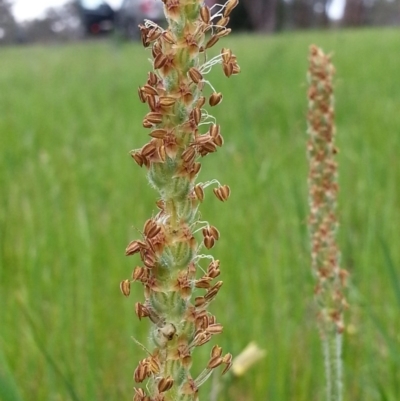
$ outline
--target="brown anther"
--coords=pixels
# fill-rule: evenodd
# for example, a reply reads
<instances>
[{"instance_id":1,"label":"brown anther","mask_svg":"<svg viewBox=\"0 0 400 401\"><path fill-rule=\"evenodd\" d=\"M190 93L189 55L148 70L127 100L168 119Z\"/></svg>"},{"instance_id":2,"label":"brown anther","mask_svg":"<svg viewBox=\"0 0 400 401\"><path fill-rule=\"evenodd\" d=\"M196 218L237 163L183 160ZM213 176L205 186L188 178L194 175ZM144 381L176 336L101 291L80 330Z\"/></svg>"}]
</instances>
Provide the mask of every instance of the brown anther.
<instances>
[{"instance_id":1,"label":"brown anther","mask_svg":"<svg viewBox=\"0 0 400 401\"><path fill-rule=\"evenodd\" d=\"M199 307L203 306L205 302L205 298L203 297L196 297L195 300L195 307Z\"/></svg>"},{"instance_id":2,"label":"brown anther","mask_svg":"<svg viewBox=\"0 0 400 401\"><path fill-rule=\"evenodd\" d=\"M183 161L186 163L190 164L194 161L196 156L196 152L194 148L192 147L188 147L182 154L181 156Z\"/></svg>"},{"instance_id":3,"label":"brown anther","mask_svg":"<svg viewBox=\"0 0 400 401\"><path fill-rule=\"evenodd\" d=\"M147 119L144 119L142 123L143 127L146 128L152 128L153 126L152 122L151 124Z\"/></svg>"},{"instance_id":4,"label":"brown anther","mask_svg":"<svg viewBox=\"0 0 400 401\"><path fill-rule=\"evenodd\" d=\"M217 294L222 286L223 282L221 281L219 281L212 287L208 290L204 297L207 301L211 301Z\"/></svg>"},{"instance_id":5,"label":"brown anther","mask_svg":"<svg viewBox=\"0 0 400 401\"><path fill-rule=\"evenodd\" d=\"M206 143L211 141L212 139L210 135L208 134L204 134L202 135L197 135L195 138L195 144L198 145L202 145Z\"/></svg>"},{"instance_id":6,"label":"brown anther","mask_svg":"<svg viewBox=\"0 0 400 401\"><path fill-rule=\"evenodd\" d=\"M209 264L208 269L208 271L215 270L215 269L219 269L220 263L220 261L218 260L214 260Z\"/></svg>"},{"instance_id":7,"label":"brown anther","mask_svg":"<svg viewBox=\"0 0 400 401\"><path fill-rule=\"evenodd\" d=\"M169 376L165 378L164 377L158 382L157 387L159 392L162 393L167 391L173 387L174 381L172 377L170 376Z\"/></svg>"},{"instance_id":8,"label":"brown anther","mask_svg":"<svg viewBox=\"0 0 400 401\"><path fill-rule=\"evenodd\" d=\"M209 341L211 340L212 336L211 334L206 332L203 332L194 337L196 338L194 340L196 346L201 346L205 344Z\"/></svg>"},{"instance_id":9,"label":"brown anther","mask_svg":"<svg viewBox=\"0 0 400 401\"><path fill-rule=\"evenodd\" d=\"M208 40L208 41L205 46L205 49L211 48L213 46L218 42L219 38L218 36L214 35Z\"/></svg>"},{"instance_id":10,"label":"brown anther","mask_svg":"<svg viewBox=\"0 0 400 401\"><path fill-rule=\"evenodd\" d=\"M144 47L148 47L150 43L150 42L147 36L149 31L149 29L145 26L141 24L139 24L138 28L139 28L141 35L141 37L142 43Z\"/></svg>"},{"instance_id":11,"label":"brown anther","mask_svg":"<svg viewBox=\"0 0 400 401\"><path fill-rule=\"evenodd\" d=\"M141 280L146 274L146 269L142 267L136 266L132 273L132 280L134 281Z\"/></svg>"},{"instance_id":12,"label":"brown anther","mask_svg":"<svg viewBox=\"0 0 400 401\"><path fill-rule=\"evenodd\" d=\"M153 124L158 124L162 122L163 120L163 116L161 113L155 112L150 112L146 114L145 119L146 120L150 123Z\"/></svg>"},{"instance_id":13,"label":"brown anther","mask_svg":"<svg viewBox=\"0 0 400 401\"><path fill-rule=\"evenodd\" d=\"M222 135L218 134L220 135L217 135L217 136L213 138L213 143L219 147L222 147L224 143L224 141Z\"/></svg>"},{"instance_id":14,"label":"brown anther","mask_svg":"<svg viewBox=\"0 0 400 401\"><path fill-rule=\"evenodd\" d=\"M222 354L222 348L217 345L213 346L211 353L211 357L220 357Z\"/></svg>"},{"instance_id":15,"label":"brown anther","mask_svg":"<svg viewBox=\"0 0 400 401\"><path fill-rule=\"evenodd\" d=\"M162 211L164 211L165 205L165 203L163 199L160 199L156 201L156 206Z\"/></svg>"},{"instance_id":16,"label":"brown anther","mask_svg":"<svg viewBox=\"0 0 400 401\"><path fill-rule=\"evenodd\" d=\"M144 390L140 388L134 388L135 394L133 400L134 401L151 401L149 396L147 395L146 394Z\"/></svg>"},{"instance_id":17,"label":"brown anther","mask_svg":"<svg viewBox=\"0 0 400 401\"><path fill-rule=\"evenodd\" d=\"M217 324L212 324L207 327L206 331L212 335L221 333L223 330L223 326L219 323L215 323Z\"/></svg>"},{"instance_id":18,"label":"brown anther","mask_svg":"<svg viewBox=\"0 0 400 401\"><path fill-rule=\"evenodd\" d=\"M221 374L223 375L231 368L232 364L232 359L233 359L231 354L229 353L227 353L223 358L223 363L227 365L226 366L222 372Z\"/></svg>"},{"instance_id":19,"label":"brown anther","mask_svg":"<svg viewBox=\"0 0 400 401\"><path fill-rule=\"evenodd\" d=\"M214 188L213 191L217 198L221 201L225 201L229 198L230 194L230 190L229 186L225 185L224 185L217 188Z\"/></svg>"},{"instance_id":20,"label":"brown anther","mask_svg":"<svg viewBox=\"0 0 400 401\"><path fill-rule=\"evenodd\" d=\"M158 112L158 103L155 96L153 95L147 95L146 100L149 106L150 110L154 112Z\"/></svg>"},{"instance_id":21,"label":"brown anther","mask_svg":"<svg viewBox=\"0 0 400 401\"><path fill-rule=\"evenodd\" d=\"M156 40L160 37L162 32L161 32L159 27L157 26L155 27L154 27L149 31L147 35L147 39L151 42L155 41Z\"/></svg>"},{"instance_id":22,"label":"brown anther","mask_svg":"<svg viewBox=\"0 0 400 401\"><path fill-rule=\"evenodd\" d=\"M176 44L176 39L173 34L170 30L167 30L162 33L162 38L167 42L170 44Z\"/></svg>"},{"instance_id":23,"label":"brown anther","mask_svg":"<svg viewBox=\"0 0 400 401\"><path fill-rule=\"evenodd\" d=\"M206 101L206 98L204 96L200 96L195 105L195 107L199 108L201 109L204 105Z\"/></svg>"},{"instance_id":24,"label":"brown anther","mask_svg":"<svg viewBox=\"0 0 400 401\"><path fill-rule=\"evenodd\" d=\"M216 37L221 38L226 36L230 34L231 33L231 29L230 28L226 28L221 30L215 34Z\"/></svg>"},{"instance_id":25,"label":"brown anther","mask_svg":"<svg viewBox=\"0 0 400 401\"><path fill-rule=\"evenodd\" d=\"M149 268L153 268L155 266L156 260L155 255L151 253L147 252L144 258L143 257L143 262L145 266Z\"/></svg>"},{"instance_id":26,"label":"brown anther","mask_svg":"<svg viewBox=\"0 0 400 401\"><path fill-rule=\"evenodd\" d=\"M142 247L146 245L142 242L137 240L132 240L128 245L125 251L125 255L128 256L132 255L139 252Z\"/></svg>"},{"instance_id":27,"label":"brown anther","mask_svg":"<svg viewBox=\"0 0 400 401\"><path fill-rule=\"evenodd\" d=\"M139 152L135 151L130 154L131 156L137 164L138 164L141 168L144 162L144 159Z\"/></svg>"},{"instance_id":28,"label":"brown anther","mask_svg":"<svg viewBox=\"0 0 400 401\"><path fill-rule=\"evenodd\" d=\"M141 102L144 103L146 102L146 98L144 93L141 87L139 87L138 90L138 95Z\"/></svg>"},{"instance_id":29,"label":"brown anther","mask_svg":"<svg viewBox=\"0 0 400 401\"><path fill-rule=\"evenodd\" d=\"M202 75L198 69L194 67L193 67L189 69L188 74L191 80L196 84L197 84L203 80L203 76Z\"/></svg>"},{"instance_id":30,"label":"brown anther","mask_svg":"<svg viewBox=\"0 0 400 401\"><path fill-rule=\"evenodd\" d=\"M232 63L228 63L228 64L223 63L223 65L222 66L224 75L229 78L234 72L234 65Z\"/></svg>"},{"instance_id":31,"label":"brown anther","mask_svg":"<svg viewBox=\"0 0 400 401\"><path fill-rule=\"evenodd\" d=\"M196 176L199 172L201 168L201 164L199 163L194 163L193 166L192 171L192 175Z\"/></svg>"},{"instance_id":32,"label":"brown anther","mask_svg":"<svg viewBox=\"0 0 400 401\"><path fill-rule=\"evenodd\" d=\"M194 187L194 191L198 200L201 202L203 201L204 197L204 191L202 185L198 184Z\"/></svg>"},{"instance_id":33,"label":"brown anther","mask_svg":"<svg viewBox=\"0 0 400 401\"><path fill-rule=\"evenodd\" d=\"M204 239L203 244L204 242L204 244L207 249L211 249L214 245L215 243L215 239L211 236L205 236Z\"/></svg>"},{"instance_id":34,"label":"brown anther","mask_svg":"<svg viewBox=\"0 0 400 401\"><path fill-rule=\"evenodd\" d=\"M168 61L168 57L163 54L164 53L158 53L154 59L153 65L156 70L161 68L165 66Z\"/></svg>"},{"instance_id":35,"label":"brown anther","mask_svg":"<svg viewBox=\"0 0 400 401\"><path fill-rule=\"evenodd\" d=\"M222 364L223 362L222 358L218 356L219 357L212 357L209 361L207 365L207 368L210 369L214 369Z\"/></svg>"},{"instance_id":36,"label":"brown anther","mask_svg":"<svg viewBox=\"0 0 400 401\"><path fill-rule=\"evenodd\" d=\"M202 157L203 156L204 156L208 154L208 153L212 153L216 151L217 149L217 147L215 143L210 141L203 143L200 148L199 151Z\"/></svg>"},{"instance_id":37,"label":"brown anther","mask_svg":"<svg viewBox=\"0 0 400 401\"><path fill-rule=\"evenodd\" d=\"M196 126L200 123L201 118L202 114L201 109L196 107L196 108L193 109L190 114L190 118L192 118L193 119Z\"/></svg>"},{"instance_id":38,"label":"brown anther","mask_svg":"<svg viewBox=\"0 0 400 401\"><path fill-rule=\"evenodd\" d=\"M212 124L209 129L209 133L212 138L216 138L219 134L220 136L220 126L215 124Z\"/></svg>"},{"instance_id":39,"label":"brown anther","mask_svg":"<svg viewBox=\"0 0 400 401\"><path fill-rule=\"evenodd\" d=\"M120 283L120 289L124 296L125 295L127 298L130 294L130 280L126 280L128 279L124 280Z\"/></svg>"},{"instance_id":40,"label":"brown anther","mask_svg":"<svg viewBox=\"0 0 400 401\"><path fill-rule=\"evenodd\" d=\"M145 234L148 239L154 238L161 230L161 227L154 222L153 220L149 219L148 222L150 221L150 223L145 224L144 231Z\"/></svg>"},{"instance_id":41,"label":"brown anther","mask_svg":"<svg viewBox=\"0 0 400 401\"><path fill-rule=\"evenodd\" d=\"M217 27L225 27L229 22L230 18L228 17L222 17L216 24Z\"/></svg>"},{"instance_id":42,"label":"brown anther","mask_svg":"<svg viewBox=\"0 0 400 401\"><path fill-rule=\"evenodd\" d=\"M210 10L207 6L202 6L200 10L200 16L202 20L206 25L210 24L211 19L211 15Z\"/></svg>"},{"instance_id":43,"label":"brown anther","mask_svg":"<svg viewBox=\"0 0 400 401\"><path fill-rule=\"evenodd\" d=\"M176 102L176 98L168 96L163 96L159 98L159 103L161 107L169 107L173 106Z\"/></svg>"},{"instance_id":44,"label":"brown anther","mask_svg":"<svg viewBox=\"0 0 400 401\"><path fill-rule=\"evenodd\" d=\"M148 74L148 78L147 83L152 86L156 86L159 80L157 76L154 72L149 72Z\"/></svg>"},{"instance_id":45,"label":"brown anther","mask_svg":"<svg viewBox=\"0 0 400 401\"><path fill-rule=\"evenodd\" d=\"M162 53L162 49L160 44L159 41L158 41L153 44L152 49L151 48L153 58L155 58L160 54Z\"/></svg>"},{"instance_id":46,"label":"brown anther","mask_svg":"<svg viewBox=\"0 0 400 401\"><path fill-rule=\"evenodd\" d=\"M206 228L205 226L202 230L203 237L209 236L211 235L209 229L208 225Z\"/></svg>"},{"instance_id":47,"label":"brown anther","mask_svg":"<svg viewBox=\"0 0 400 401\"><path fill-rule=\"evenodd\" d=\"M211 263L208 269L208 276L214 279L215 278L219 276L220 274L219 263L218 266L213 265L211 268ZM212 263L214 263L213 261Z\"/></svg>"},{"instance_id":48,"label":"brown anther","mask_svg":"<svg viewBox=\"0 0 400 401\"><path fill-rule=\"evenodd\" d=\"M135 305L135 312L139 319L140 320L144 317L148 317L150 316L150 312L148 308L139 302L138 301Z\"/></svg>"},{"instance_id":49,"label":"brown anther","mask_svg":"<svg viewBox=\"0 0 400 401\"><path fill-rule=\"evenodd\" d=\"M154 143L152 142L148 142L150 143L145 144L142 149L141 152L142 156L145 157L145 158L150 156L155 152L156 148Z\"/></svg>"},{"instance_id":50,"label":"brown anther","mask_svg":"<svg viewBox=\"0 0 400 401\"><path fill-rule=\"evenodd\" d=\"M158 96L158 91L150 85L149 84L145 84L141 89L145 94L149 95Z\"/></svg>"},{"instance_id":51,"label":"brown anther","mask_svg":"<svg viewBox=\"0 0 400 401\"><path fill-rule=\"evenodd\" d=\"M220 236L220 234L217 228L213 226L210 226L208 227L210 235L214 237L215 240L219 240Z\"/></svg>"},{"instance_id":52,"label":"brown anther","mask_svg":"<svg viewBox=\"0 0 400 401\"><path fill-rule=\"evenodd\" d=\"M209 103L211 107L218 105L222 100L222 93L219 93L215 92L210 96L209 101Z\"/></svg>"},{"instance_id":53,"label":"brown anther","mask_svg":"<svg viewBox=\"0 0 400 401\"><path fill-rule=\"evenodd\" d=\"M198 288L206 288L206 289L210 288L211 284L209 283L213 280L211 279L213 278L205 276L195 282L195 287Z\"/></svg>"},{"instance_id":54,"label":"brown anther","mask_svg":"<svg viewBox=\"0 0 400 401\"><path fill-rule=\"evenodd\" d=\"M160 146L162 147L158 148L158 153L159 159L161 162L165 162L166 158L166 153L165 146Z\"/></svg>"},{"instance_id":55,"label":"brown anther","mask_svg":"<svg viewBox=\"0 0 400 401\"><path fill-rule=\"evenodd\" d=\"M219 289L211 288L207 291L207 292L205 296L206 301L209 302L210 302L215 298L219 291Z\"/></svg>"},{"instance_id":56,"label":"brown anther","mask_svg":"<svg viewBox=\"0 0 400 401\"><path fill-rule=\"evenodd\" d=\"M147 219L144 224L143 227L143 232L147 237L147 235L152 228L157 225L153 219Z\"/></svg>"},{"instance_id":57,"label":"brown anther","mask_svg":"<svg viewBox=\"0 0 400 401\"><path fill-rule=\"evenodd\" d=\"M223 63L227 63L230 62L232 56L232 52L231 49L227 48L222 48L221 50L221 54Z\"/></svg>"},{"instance_id":58,"label":"brown anther","mask_svg":"<svg viewBox=\"0 0 400 401\"><path fill-rule=\"evenodd\" d=\"M137 367L134 372L134 380L136 383L140 383L144 381L148 375L149 372L148 371L146 364L141 361L140 361Z\"/></svg>"},{"instance_id":59,"label":"brown anther","mask_svg":"<svg viewBox=\"0 0 400 401\"><path fill-rule=\"evenodd\" d=\"M167 130L163 129L154 129L149 135L154 138L159 139L163 139L167 133Z\"/></svg>"},{"instance_id":60,"label":"brown anther","mask_svg":"<svg viewBox=\"0 0 400 401\"><path fill-rule=\"evenodd\" d=\"M223 14L224 17L228 17L234 8L238 5L239 1L240 0L228 0L225 6L225 8Z\"/></svg>"},{"instance_id":61,"label":"brown anther","mask_svg":"<svg viewBox=\"0 0 400 401\"><path fill-rule=\"evenodd\" d=\"M212 261L208 267L207 272L207 273L211 278L215 278L219 276L221 273L221 271L219 269L219 260L215 260L213 263Z\"/></svg>"},{"instance_id":62,"label":"brown anther","mask_svg":"<svg viewBox=\"0 0 400 401\"><path fill-rule=\"evenodd\" d=\"M195 321L195 326L196 330L204 331L206 327L208 327L209 324L207 315L206 314L203 316L198 316Z\"/></svg>"}]
</instances>

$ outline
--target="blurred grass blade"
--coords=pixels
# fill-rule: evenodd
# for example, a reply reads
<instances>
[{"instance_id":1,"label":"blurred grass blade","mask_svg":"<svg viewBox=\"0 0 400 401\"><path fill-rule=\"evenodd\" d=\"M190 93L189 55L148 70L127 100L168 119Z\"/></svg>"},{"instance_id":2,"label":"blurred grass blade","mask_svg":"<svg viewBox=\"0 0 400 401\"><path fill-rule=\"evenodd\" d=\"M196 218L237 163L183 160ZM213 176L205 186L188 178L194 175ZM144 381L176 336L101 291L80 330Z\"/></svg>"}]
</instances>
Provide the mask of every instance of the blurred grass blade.
<instances>
[{"instance_id":1,"label":"blurred grass blade","mask_svg":"<svg viewBox=\"0 0 400 401\"><path fill-rule=\"evenodd\" d=\"M375 325L375 326L379 331L384 339L389 350L389 354L393 361L400 367L400 346L398 342L391 336L386 326L382 322L382 321L378 316L372 309L366 297L357 290L358 289L353 288L353 293L358 302L359 305L365 308L366 312Z\"/></svg>"},{"instance_id":2,"label":"blurred grass blade","mask_svg":"<svg viewBox=\"0 0 400 401\"><path fill-rule=\"evenodd\" d=\"M385 266L388 273L391 279L391 283L396 297L399 308L400 308L400 279L397 273L391 254L390 249L387 243L383 238L384 237L379 236L379 241L381 245L385 260Z\"/></svg>"},{"instance_id":3,"label":"blurred grass blade","mask_svg":"<svg viewBox=\"0 0 400 401\"><path fill-rule=\"evenodd\" d=\"M378 389L380 396L380 400L383 401L390 401L390 399L387 395L382 384L378 382L376 385Z\"/></svg>"},{"instance_id":4,"label":"blurred grass blade","mask_svg":"<svg viewBox=\"0 0 400 401\"><path fill-rule=\"evenodd\" d=\"M393 338L390 335L387 329L382 323L380 319L378 317L372 310L368 309L368 313L378 329L385 340L388 348L389 348L390 352L390 356L398 365L400 369L400 346L398 342Z\"/></svg>"},{"instance_id":5,"label":"blurred grass blade","mask_svg":"<svg viewBox=\"0 0 400 401\"><path fill-rule=\"evenodd\" d=\"M21 305L21 309L29 324L31 328L34 340L39 350L40 350L48 364L53 370L60 378L73 401L80 401L79 397L75 391L72 381L67 378L55 360L47 350L45 346L42 341L41 341L34 323L34 321L27 310Z\"/></svg>"},{"instance_id":6,"label":"blurred grass blade","mask_svg":"<svg viewBox=\"0 0 400 401\"><path fill-rule=\"evenodd\" d=\"M0 348L0 401L22 401L22 399L19 391L18 386L14 378L12 373L9 368L5 356Z\"/></svg>"}]
</instances>

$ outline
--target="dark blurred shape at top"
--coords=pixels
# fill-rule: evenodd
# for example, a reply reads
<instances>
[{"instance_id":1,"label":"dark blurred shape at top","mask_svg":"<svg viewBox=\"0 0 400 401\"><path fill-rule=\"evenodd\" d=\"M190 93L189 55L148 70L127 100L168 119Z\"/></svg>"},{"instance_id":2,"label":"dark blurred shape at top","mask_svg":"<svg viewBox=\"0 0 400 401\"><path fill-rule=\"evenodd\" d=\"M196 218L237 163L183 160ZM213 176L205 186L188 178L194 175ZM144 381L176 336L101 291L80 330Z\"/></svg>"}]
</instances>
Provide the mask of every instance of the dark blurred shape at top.
<instances>
[{"instance_id":1,"label":"dark blurred shape at top","mask_svg":"<svg viewBox=\"0 0 400 401\"><path fill-rule=\"evenodd\" d=\"M143 22L146 18L160 25L165 25L165 21L163 5L163 1L145 0L124 0L118 13L117 20L117 26L124 38L136 40L140 38L140 32L137 25L144 23Z\"/></svg>"},{"instance_id":2,"label":"dark blurred shape at top","mask_svg":"<svg viewBox=\"0 0 400 401\"><path fill-rule=\"evenodd\" d=\"M104 1L90 0L79 0L78 3L83 24L85 31L87 35L98 35L111 32L115 26L116 17L116 13L109 4Z\"/></svg>"},{"instance_id":3,"label":"dark blurred shape at top","mask_svg":"<svg viewBox=\"0 0 400 401\"><path fill-rule=\"evenodd\" d=\"M11 1L7 0L0 0L0 44L9 44L15 41L16 34L17 30L17 26L16 22L12 13L12 8L11 10L12 5Z\"/></svg>"}]
</instances>

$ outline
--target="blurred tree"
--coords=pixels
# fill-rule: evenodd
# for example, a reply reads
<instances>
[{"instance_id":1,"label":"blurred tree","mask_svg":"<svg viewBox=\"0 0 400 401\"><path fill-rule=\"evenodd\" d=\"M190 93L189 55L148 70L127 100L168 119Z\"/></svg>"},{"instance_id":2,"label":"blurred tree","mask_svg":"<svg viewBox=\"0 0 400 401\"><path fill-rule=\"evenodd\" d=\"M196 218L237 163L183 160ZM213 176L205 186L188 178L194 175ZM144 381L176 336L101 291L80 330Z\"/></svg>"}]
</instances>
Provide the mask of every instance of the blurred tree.
<instances>
[{"instance_id":1,"label":"blurred tree","mask_svg":"<svg viewBox=\"0 0 400 401\"><path fill-rule=\"evenodd\" d=\"M359 26L365 24L365 8L363 0L346 0L346 3L342 25L347 26Z\"/></svg>"},{"instance_id":2,"label":"blurred tree","mask_svg":"<svg viewBox=\"0 0 400 401\"><path fill-rule=\"evenodd\" d=\"M30 42L35 42L39 41L43 42L56 41L63 41L76 40L82 37L82 28L77 1L73 0L60 7L55 7L47 9L43 18L39 18L29 21L24 24L24 28L26 40Z\"/></svg>"},{"instance_id":3,"label":"blurred tree","mask_svg":"<svg viewBox=\"0 0 400 401\"><path fill-rule=\"evenodd\" d=\"M289 8L287 26L291 29L327 28L330 24L330 20L328 16L327 10L332 0L287 0L288 8Z\"/></svg>"},{"instance_id":4,"label":"blurred tree","mask_svg":"<svg viewBox=\"0 0 400 401\"><path fill-rule=\"evenodd\" d=\"M365 17L366 24L371 25L376 25L380 26L385 25L400 25L400 5L399 1L393 0L367 0L364 5L365 5L364 13Z\"/></svg>"},{"instance_id":5,"label":"blurred tree","mask_svg":"<svg viewBox=\"0 0 400 401\"><path fill-rule=\"evenodd\" d=\"M312 27L313 23L314 13L314 0L292 0L292 9L293 27L296 29L306 29Z\"/></svg>"},{"instance_id":6,"label":"blurred tree","mask_svg":"<svg viewBox=\"0 0 400 401\"><path fill-rule=\"evenodd\" d=\"M277 22L278 2L283 0L242 0L242 3L246 10L251 24L254 29L258 31L273 32L277 30Z\"/></svg>"},{"instance_id":7,"label":"blurred tree","mask_svg":"<svg viewBox=\"0 0 400 401\"><path fill-rule=\"evenodd\" d=\"M11 1L7 0L0 0L0 44L8 43L12 43L16 40L17 32L17 25L11 10L12 5Z\"/></svg>"}]
</instances>

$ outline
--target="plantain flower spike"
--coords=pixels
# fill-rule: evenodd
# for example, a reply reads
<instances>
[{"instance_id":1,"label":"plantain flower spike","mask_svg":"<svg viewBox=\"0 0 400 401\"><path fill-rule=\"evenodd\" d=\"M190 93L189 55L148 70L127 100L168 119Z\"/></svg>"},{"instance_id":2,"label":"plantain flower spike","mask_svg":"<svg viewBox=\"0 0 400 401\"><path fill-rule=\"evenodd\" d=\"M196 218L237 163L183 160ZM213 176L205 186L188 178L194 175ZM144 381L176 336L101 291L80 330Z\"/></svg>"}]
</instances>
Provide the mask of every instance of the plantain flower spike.
<instances>
[{"instance_id":1,"label":"plantain flower spike","mask_svg":"<svg viewBox=\"0 0 400 401\"><path fill-rule=\"evenodd\" d=\"M309 220L312 271L316 279L316 284L314 292L318 311L318 321L324 352L327 383L327 401L342 401L342 362L341 353L344 327L343 312L348 307L344 294L344 290L348 274L346 270L340 268L340 254L336 239L338 224L336 215L338 186L337 177L337 163L334 158L338 152L334 142L335 136L333 82L334 69L329 56L325 55L322 50L314 45L310 47L308 79L309 83L308 98L308 142L307 147L309 163L309 174L308 178L310 211Z\"/></svg>"},{"instance_id":2,"label":"plantain flower spike","mask_svg":"<svg viewBox=\"0 0 400 401\"><path fill-rule=\"evenodd\" d=\"M196 181L201 168L201 160L209 154L217 151L224 143L220 128L215 119L204 107L218 107L224 96L215 89L205 77L219 63L226 78L239 73L240 69L231 50L224 47L216 57L208 58L206 52L231 31L227 26L230 14L239 0L229 0L223 5L218 4L211 9L205 5L203 0L162 0L168 25L166 30L148 19L140 27L142 45L151 51L153 69L148 73L147 82L138 89L139 100L147 105L149 110L142 120L143 127L149 130L150 139L144 146L131 152L131 156L138 165L146 169L149 182L158 193L158 213L145 222L141 238L131 241L126 248L126 256L138 254L142 264L135 268L130 279L123 280L120 285L123 295L130 296L132 282L142 283L145 298L135 304L135 313L139 319L149 318L150 324L150 344L147 356L139 362L134 373L134 380L138 383L147 382L143 388L135 388L134 401L197 401L199 388L220 365L224 374L232 364L232 354L224 354L218 345L212 348L208 363L196 378L191 375L192 356L194 349L208 343L213 336L222 332L223 327L207 309L220 290L223 281L215 281L220 274L220 263L210 255L204 254L204 250L211 249L219 239L220 234L217 228L206 222L200 220L199 207L205 197L205 189L212 185L214 194L222 203L229 198L230 188L214 179L204 183Z\"/></svg>"}]
</instances>

